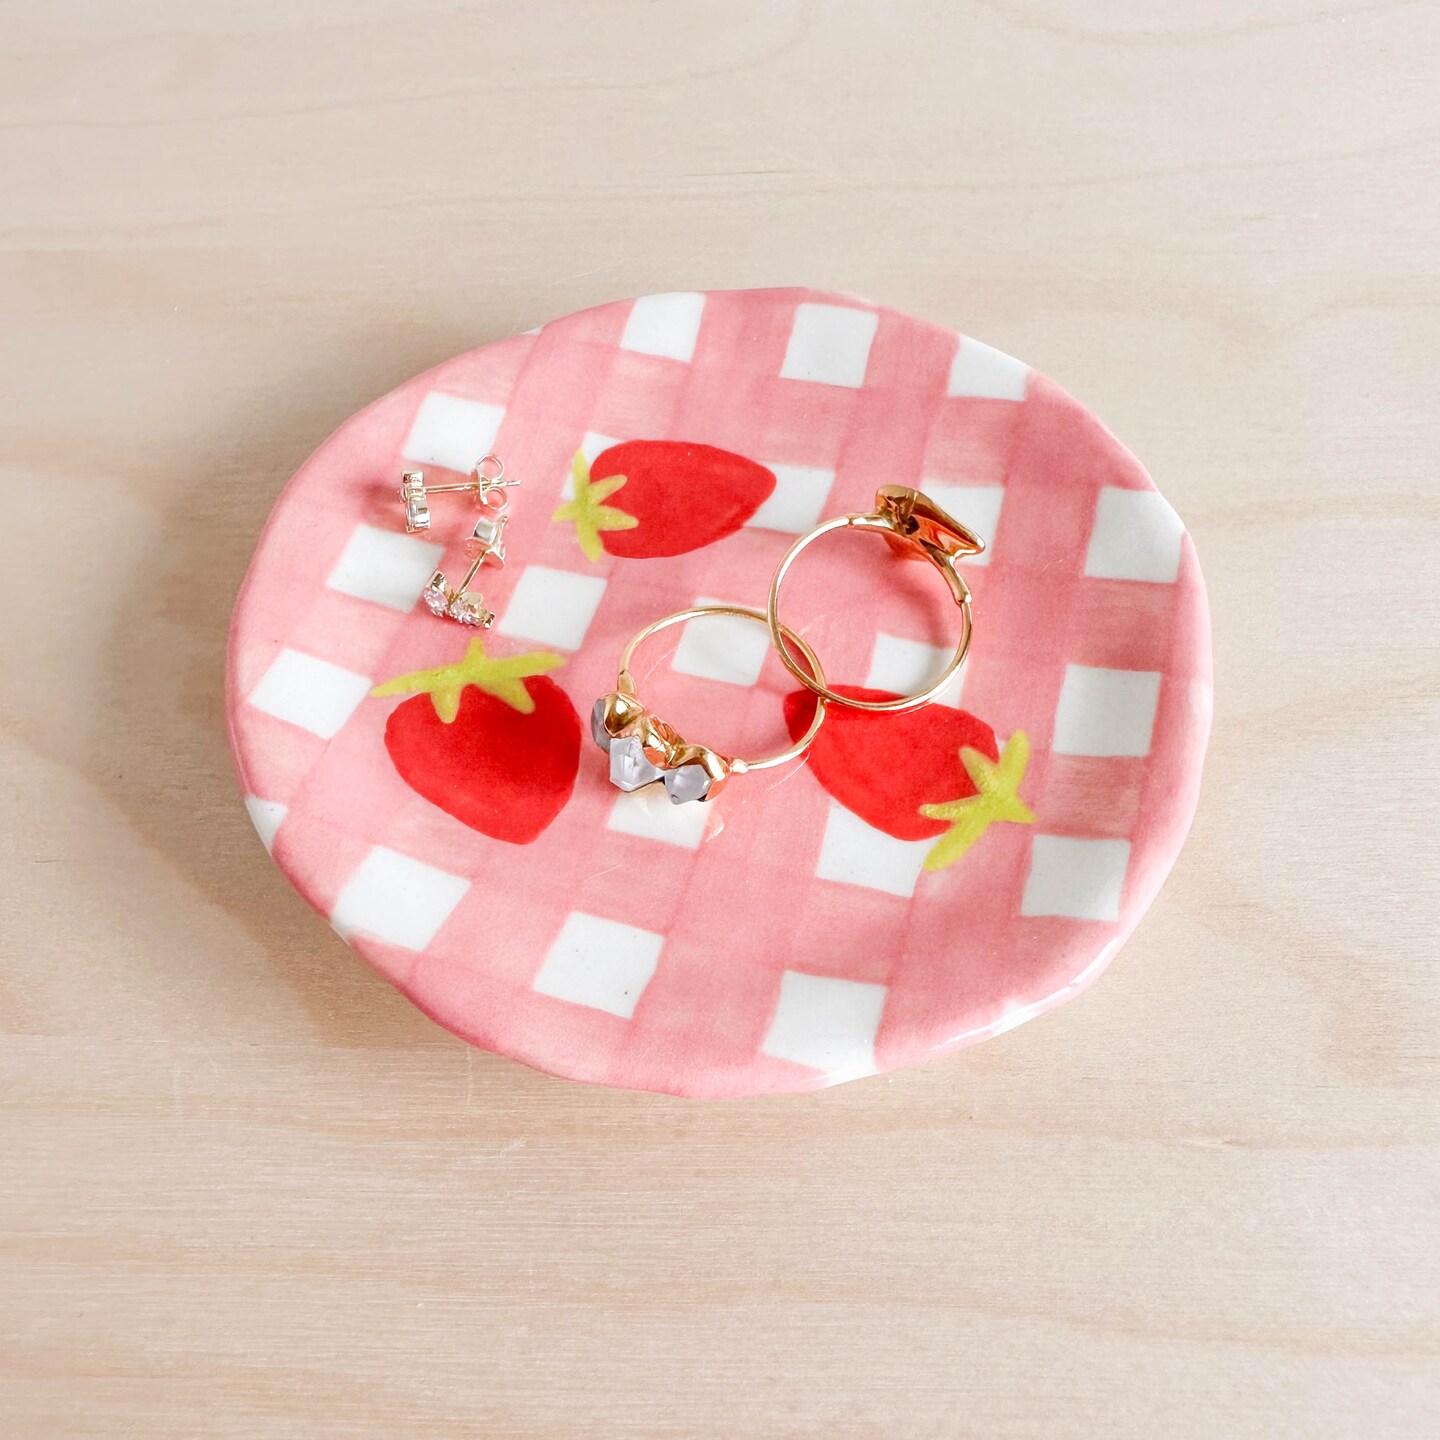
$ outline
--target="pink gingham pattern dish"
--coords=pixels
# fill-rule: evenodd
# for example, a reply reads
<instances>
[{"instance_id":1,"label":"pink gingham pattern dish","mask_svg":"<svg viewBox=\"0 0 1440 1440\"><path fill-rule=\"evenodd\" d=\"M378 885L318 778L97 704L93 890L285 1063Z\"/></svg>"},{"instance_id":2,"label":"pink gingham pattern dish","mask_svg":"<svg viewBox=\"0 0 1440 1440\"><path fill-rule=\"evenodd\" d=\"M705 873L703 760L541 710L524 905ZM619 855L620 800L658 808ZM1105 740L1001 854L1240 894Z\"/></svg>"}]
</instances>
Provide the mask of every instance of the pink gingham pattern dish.
<instances>
[{"instance_id":1,"label":"pink gingham pattern dish","mask_svg":"<svg viewBox=\"0 0 1440 1440\"><path fill-rule=\"evenodd\" d=\"M234 610L228 657L229 734L244 800L265 845L290 881L357 951L434 1019L472 1043L568 1078L702 1098L803 1090L917 1063L1001 1033L1078 993L1098 976L1143 915L1177 856L1193 815L1210 717L1209 615L1192 541L1137 461L1072 397L1016 360L945 329L845 295L788 289L660 295L602 306L462 355L403 385L343 424L298 471L275 504ZM946 696L1006 737L1023 730L1032 748L1021 792L1035 823L995 825L952 867L922 871L929 842L892 839L835 802L806 766L737 777L712 805L669 806L663 793L619 794L587 739L570 803L531 845L505 844L467 827L410 790L388 758L383 733L397 698L371 696L381 680L458 659L475 633L429 615L418 594L435 565L464 570L465 501L435 497L429 534L404 535L396 489L402 467L453 481L489 449L523 482L512 494L508 567L480 577L497 625L484 639L492 656L550 649L567 660L553 675L583 717L613 682L619 649L646 622L706 598L763 606L770 573L794 536L825 516L869 509L880 482L922 487L991 542L965 573L975 596L976 636L959 691ZM587 561L555 511L569 495L570 456L634 438L697 441L745 455L776 473L776 490L741 531L673 558ZM787 585L787 616L821 652L831 681L911 689L945 659L956 616L929 566L901 566L863 537L843 535L814 546ZM643 694L692 738L745 754L785 744L781 700L794 687L755 625L709 634L681 626L648 649Z\"/></svg>"}]
</instances>

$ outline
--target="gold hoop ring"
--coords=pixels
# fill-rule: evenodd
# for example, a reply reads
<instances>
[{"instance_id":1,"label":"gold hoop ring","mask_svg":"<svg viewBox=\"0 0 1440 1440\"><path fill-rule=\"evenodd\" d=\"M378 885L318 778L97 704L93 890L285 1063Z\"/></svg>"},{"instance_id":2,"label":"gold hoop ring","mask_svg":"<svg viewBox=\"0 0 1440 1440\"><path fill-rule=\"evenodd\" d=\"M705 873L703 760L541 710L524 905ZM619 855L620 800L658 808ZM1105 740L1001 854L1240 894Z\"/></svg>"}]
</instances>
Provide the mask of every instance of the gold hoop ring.
<instances>
[{"instance_id":1,"label":"gold hoop ring","mask_svg":"<svg viewBox=\"0 0 1440 1440\"><path fill-rule=\"evenodd\" d=\"M773 646L791 674L823 701L870 712L901 712L929 704L940 695L967 659L973 629L972 596L955 563L959 557L983 553L985 542L970 529L947 514L925 494L906 486L888 485L877 490L875 511L841 516L826 521L794 541L772 576L766 613ZM782 583L799 553L825 533L843 528L879 531L894 551L905 558L926 559L941 572L961 613L962 635L954 656L938 679L924 690L889 701L866 701L848 697L828 687L818 666L811 665L808 675L789 648L798 636L779 620L778 609ZM809 665L814 653L807 647L801 652Z\"/></svg>"},{"instance_id":2,"label":"gold hoop ring","mask_svg":"<svg viewBox=\"0 0 1440 1440\"><path fill-rule=\"evenodd\" d=\"M663 617L647 626L628 642L620 658L616 689L596 701L591 713L591 734L597 746L610 755L610 779L619 788L630 792L661 779L672 804L714 799L731 775L773 768L799 758L808 749L825 717L826 701L818 700L814 715L805 733L785 750L759 759L746 760L725 756L707 747L689 743L669 724L652 713L640 702L629 666L638 647L657 632L688 620L718 615L735 616L769 624L765 610L729 605L701 605ZM817 657L805 641L786 626L780 632L811 668L812 680L824 687L824 674Z\"/></svg>"}]
</instances>

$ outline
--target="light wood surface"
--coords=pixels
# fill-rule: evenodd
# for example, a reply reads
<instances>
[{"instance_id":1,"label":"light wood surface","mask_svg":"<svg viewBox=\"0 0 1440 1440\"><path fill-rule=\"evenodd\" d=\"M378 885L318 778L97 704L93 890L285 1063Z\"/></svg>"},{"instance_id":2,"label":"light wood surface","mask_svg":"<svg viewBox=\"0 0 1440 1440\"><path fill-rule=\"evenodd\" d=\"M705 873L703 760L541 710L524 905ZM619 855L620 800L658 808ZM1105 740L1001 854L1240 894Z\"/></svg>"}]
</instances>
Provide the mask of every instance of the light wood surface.
<instances>
[{"instance_id":1,"label":"light wood surface","mask_svg":"<svg viewBox=\"0 0 1440 1440\"><path fill-rule=\"evenodd\" d=\"M1440 1433L1437 1040L1437 452L1440 13L1433 4L1290 0L645 4L315 0L243 4L10 0L0 30L0 591L7 621L0 636L0 1432L9 1437L1020 1437L1410 1437ZM221 723L225 623L252 544L278 486L333 425L394 383L455 352L593 302L654 290L796 282L856 291L955 326L1025 358L1085 399L1145 461L1194 532L1211 589L1217 665L1215 733L1196 830L1159 902L1101 985L1051 1017L931 1067L802 1098L706 1106L559 1083L467 1047L430 1024L343 947L270 866L235 797Z\"/></svg>"}]
</instances>

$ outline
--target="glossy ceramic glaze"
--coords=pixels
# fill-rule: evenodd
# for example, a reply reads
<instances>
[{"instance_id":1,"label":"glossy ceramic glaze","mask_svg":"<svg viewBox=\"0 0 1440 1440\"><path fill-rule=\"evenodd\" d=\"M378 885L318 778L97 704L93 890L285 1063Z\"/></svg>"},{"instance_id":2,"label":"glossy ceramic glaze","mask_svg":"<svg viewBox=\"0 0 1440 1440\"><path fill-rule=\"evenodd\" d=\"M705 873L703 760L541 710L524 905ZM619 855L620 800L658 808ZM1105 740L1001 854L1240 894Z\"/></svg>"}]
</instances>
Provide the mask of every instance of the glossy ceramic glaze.
<instances>
[{"instance_id":1,"label":"glossy ceramic glaze","mask_svg":"<svg viewBox=\"0 0 1440 1440\"><path fill-rule=\"evenodd\" d=\"M1203 585L1189 536L1139 464L1076 400L1016 360L950 331L841 294L774 290L657 295L589 310L461 356L397 389L342 425L303 466L278 500L235 608L229 655L230 736L246 804L277 865L352 946L437 1021L476 1044L571 1078L703 1097L800 1090L909 1065L1000 1033L1077 993L1099 975L1149 905L1181 847L1194 808L1210 713L1210 639ZM627 639L657 616L707 600L762 606L772 570L795 536L826 516L870 509L880 483L919 486L989 543L963 566L976 603L970 663L941 703L899 718L831 714L809 763L733 778L714 802L670 805L661 786L620 794L587 721ZM814 545L786 582L786 617L818 650L831 682L891 694L918 688L943 667L957 630L951 595L928 565L900 562L872 537L843 532ZM804 720L804 703L759 626L735 618L685 623L647 647L641 693L689 739L731 754L770 753ZM453 483L493 449L514 476L505 568L476 578L498 622L483 635L431 615L418 598L433 569L461 572L473 514L464 497L433 496L430 533L406 536L397 489L402 468Z\"/></svg>"}]
</instances>

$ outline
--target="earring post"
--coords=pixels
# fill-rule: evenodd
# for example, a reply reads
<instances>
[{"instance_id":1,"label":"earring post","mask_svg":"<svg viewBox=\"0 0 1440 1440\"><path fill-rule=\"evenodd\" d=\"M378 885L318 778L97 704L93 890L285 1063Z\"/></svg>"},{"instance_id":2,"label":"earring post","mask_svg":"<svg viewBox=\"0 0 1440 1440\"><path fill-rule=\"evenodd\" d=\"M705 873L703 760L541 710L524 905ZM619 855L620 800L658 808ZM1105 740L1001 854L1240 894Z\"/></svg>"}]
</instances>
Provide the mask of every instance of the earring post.
<instances>
[{"instance_id":1,"label":"earring post","mask_svg":"<svg viewBox=\"0 0 1440 1440\"><path fill-rule=\"evenodd\" d=\"M469 584L479 570L485 559L488 552L483 550L474 559L457 589L461 594L468 589Z\"/></svg>"},{"instance_id":2,"label":"earring post","mask_svg":"<svg viewBox=\"0 0 1440 1440\"><path fill-rule=\"evenodd\" d=\"M494 488L511 488L519 484L519 480L473 480L468 482L423 487L426 494L474 491L483 494Z\"/></svg>"}]
</instances>

